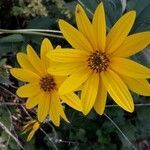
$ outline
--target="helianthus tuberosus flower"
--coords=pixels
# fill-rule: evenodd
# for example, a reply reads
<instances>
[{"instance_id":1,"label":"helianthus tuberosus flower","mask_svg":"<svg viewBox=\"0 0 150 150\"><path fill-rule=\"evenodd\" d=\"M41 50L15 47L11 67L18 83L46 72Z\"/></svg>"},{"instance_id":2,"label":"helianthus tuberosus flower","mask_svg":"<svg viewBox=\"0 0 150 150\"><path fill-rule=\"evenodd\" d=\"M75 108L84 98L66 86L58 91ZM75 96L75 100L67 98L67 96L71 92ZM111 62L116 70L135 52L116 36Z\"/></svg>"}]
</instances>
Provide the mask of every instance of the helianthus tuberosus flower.
<instances>
[{"instance_id":1,"label":"helianthus tuberosus flower","mask_svg":"<svg viewBox=\"0 0 150 150\"><path fill-rule=\"evenodd\" d=\"M27 141L30 141L34 135L36 131L40 128L40 122L36 120L32 120L28 122L23 128L23 134L29 132L30 130L30 132L27 138Z\"/></svg>"},{"instance_id":2,"label":"helianthus tuberosus flower","mask_svg":"<svg viewBox=\"0 0 150 150\"><path fill-rule=\"evenodd\" d=\"M61 103L64 102L71 106L73 108L80 111L81 110L81 106L80 101L77 95L76 96L73 92L67 93L67 94L60 97L58 94L58 89L60 85L64 80L66 78L57 76L53 76L47 72L47 68L51 67L51 64L45 54L49 52L49 51L53 51L53 47L51 43L48 39L44 39L41 46L41 52L40 54L41 60L30 45L27 46L27 54L22 53L18 53L17 55L17 59L21 67L22 68L14 68L10 70L11 74L18 79L22 81L27 82L28 83L18 88L17 92L17 95L23 98L28 98L26 105L27 108L30 109L38 105L37 114L39 122L43 122L45 118L49 115L51 121L57 126L59 126L60 122L60 117L61 117L68 122L68 119L67 119L62 106Z\"/></svg>"},{"instance_id":3,"label":"helianthus tuberosus flower","mask_svg":"<svg viewBox=\"0 0 150 150\"><path fill-rule=\"evenodd\" d=\"M58 63L57 68L53 67L48 70L51 73L55 75L70 75L63 83L59 89L59 94L63 95L72 91L73 91L82 85L81 101L82 105L82 111L86 116L93 107L99 115L103 114L105 106L108 93L116 103L124 109L129 112L134 112L134 105L130 90L141 95L150 96L150 85L147 80L147 78L150 78L150 69L133 61L128 59L131 55L138 53L148 45L150 41L150 32L145 32L137 33L132 35L128 35L134 23L136 15L136 11L130 11L125 14L117 21L108 34L106 32L106 24L104 7L102 2L97 8L94 14L92 22L91 23L83 9L80 5L76 5L76 11L75 13L78 30L63 20L59 20L59 27L67 41L71 44L73 48L61 49L51 53L47 55L50 59Z\"/></svg>"}]
</instances>

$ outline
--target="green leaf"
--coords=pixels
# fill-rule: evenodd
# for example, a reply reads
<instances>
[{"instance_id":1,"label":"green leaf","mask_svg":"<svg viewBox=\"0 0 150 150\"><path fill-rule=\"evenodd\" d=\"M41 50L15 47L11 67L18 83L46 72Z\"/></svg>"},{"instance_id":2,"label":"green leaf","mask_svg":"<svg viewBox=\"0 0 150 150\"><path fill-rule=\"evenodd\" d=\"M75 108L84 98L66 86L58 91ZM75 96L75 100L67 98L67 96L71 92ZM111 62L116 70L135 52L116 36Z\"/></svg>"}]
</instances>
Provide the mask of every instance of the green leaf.
<instances>
[{"instance_id":1,"label":"green leaf","mask_svg":"<svg viewBox=\"0 0 150 150\"><path fill-rule=\"evenodd\" d=\"M127 5L127 10L129 11L134 9L135 11L136 9L137 15L138 16L150 3L150 1L148 0L128 0Z\"/></svg>"},{"instance_id":2,"label":"green leaf","mask_svg":"<svg viewBox=\"0 0 150 150\"><path fill-rule=\"evenodd\" d=\"M105 8L106 17L107 25L108 27L112 27L119 18L121 17L122 13L122 5L120 0L109 0L109 1L107 0L102 1L104 2Z\"/></svg>"},{"instance_id":3,"label":"green leaf","mask_svg":"<svg viewBox=\"0 0 150 150\"><path fill-rule=\"evenodd\" d=\"M127 4L127 8L128 12L130 10L135 10L137 14L137 17L135 23L131 32L133 33L137 32L146 31L150 30L150 10L149 12L150 8L150 1L148 0L129 0Z\"/></svg>"},{"instance_id":4,"label":"green leaf","mask_svg":"<svg viewBox=\"0 0 150 150\"><path fill-rule=\"evenodd\" d=\"M12 35L11 35L0 38L0 43L4 43L2 44L7 43L14 43L12 42L16 43L20 42L24 42L24 37L22 35L18 34L14 34Z\"/></svg>"},{"instance_id":5,"label":"green leaf","mask_svg":"<svg viewBox=\"0 0 150 150\"><path fill-rule=\"evenodd\" d=\"M51 18L52 17L39 17L41 18L36 18L30 21L27 26L27 29L46 29L50 28L51 25L56 23L56 20Z\"/></svg>"}]
</instances>

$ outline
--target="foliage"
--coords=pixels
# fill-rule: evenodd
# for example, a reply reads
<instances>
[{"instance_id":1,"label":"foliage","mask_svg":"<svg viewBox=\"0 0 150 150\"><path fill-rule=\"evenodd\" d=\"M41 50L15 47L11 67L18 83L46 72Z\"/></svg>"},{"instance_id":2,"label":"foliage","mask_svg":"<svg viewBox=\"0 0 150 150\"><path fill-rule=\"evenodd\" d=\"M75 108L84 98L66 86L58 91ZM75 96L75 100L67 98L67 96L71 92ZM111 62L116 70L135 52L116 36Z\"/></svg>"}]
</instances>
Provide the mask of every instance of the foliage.
<instances>
[{"instance_id":1,"label":"foliage","mask_svg":"<svg viewBox=\"0 0 150 150\"><path fill-rule=\"evenodd\" d=\"M32 43L36 49L40 49L40 43L44 36L36 35L32 34L28 35L21 32L15 33L9 34L0 34L0 120L7 128L18 140L25 149L35 150L50 149L56 149L55 145L60 149L68 149L73 150L77 149L86 150L121 150L132 150L132 147L120 132L114 125L112 119L128 139L139 149L150 149L150 118L149 120L150 112L150 107L149 103L150 97L143 97L138 95L134 95L135 103L140 104L136 106L136 111L132 114L126 113L118 107L113 105L111 99L109 99L107 108L105 114L108 115L98 116L93 110L89 115L85 117L81 114L65 106L67 114L71 123L69 125L62 121L60 128L56 128L48 121L41 126L43 130L39 130L31 142L26 143L26 135L21 135L21 129L24 122L30 119L30 116L35 117L34 110L32 111L26 110L23 104L25 100L20 100L15 94L16 87L21 83L17 81L9 75L8 69L12 66L17 66L16 58L16 53L20 51L24 51L27 43ZM58 28L57 22L58 18L64 18L71 21L74 25L74 16L73 18L74 8L77 2L76 0L54 0L38 1L38 7L34 7L36 0L28 1L18 1L16 2L12 2L7 5L9 1L0 1L0 7L1 13L0 28L17 29L53 29L57 30ZM117 0L103 0L105 6L107 17L107 26L110 28L124 12L128 11L133 9L137 11L137 18L131 33L150 30L150 0L127 0L125 11L122 7L121 1ZM0 128L0 149L6 150L4 149L16 150L21 149L19 145L16 147L16 141L4 130ZM150 51L148 47L144 51L132 58L141 63L150 66ZM100 0L81 0L80 3L85 7L90 18ZM50 38L54 44L56 43L66 45L68 44L63 39L55 38ZM31 4L34 9L30 9ZM5 13L7 17L3 17Z\"/></svg>"}]
</instances>

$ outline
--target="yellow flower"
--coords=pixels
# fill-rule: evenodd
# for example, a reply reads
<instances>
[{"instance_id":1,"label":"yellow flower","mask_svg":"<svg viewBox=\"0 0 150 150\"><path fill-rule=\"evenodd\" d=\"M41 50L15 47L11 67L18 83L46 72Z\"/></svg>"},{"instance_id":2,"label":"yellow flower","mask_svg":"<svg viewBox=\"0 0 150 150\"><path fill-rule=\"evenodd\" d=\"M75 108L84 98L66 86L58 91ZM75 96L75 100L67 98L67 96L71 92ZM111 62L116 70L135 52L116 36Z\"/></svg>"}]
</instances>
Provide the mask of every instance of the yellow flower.
<instances>
[{"instance_id":1,"label":"yellow flower","mask_svg":"<svg viewBox=\"0 0 150 150\"><path fill-rule=\"evenodd\" d=\"M50 59L58 63L57 68L53 67L48 70L51 74L58 75L70 75L63 83L59 89L59 94L62 95L73 91L82 85L81 102L82 106L82 110L85 115L89 113L93 106L97 113L101 115L104 111L105 106L108 93L116 103L124 109L129 112L134 112L134 105L130 90L141 95L150 96L150 85L146 79L150 77L150 69L143 66L131 60L126 58L138 52L139 52L149 44L150 40L150 32L145 32L137 33L132 35L128 35L133 25L136 15L135 11L128 12L119 19L112 28L110 32L106 36L106 27L105 14L103 4L102 2L97 8L94 14L93 19L91 24L83 9L80 5L77 5L75 14L78 30L63 20L59 20L59 27L67 41L71 44L73 48L63 49L57 50L47 55Z\"/></svg>"},{"instance_id":2,"label":"yellow flower","mask_svg":"<svg viewBox=\"0 0 150 150\"><path fill-rule=\"evenodd\" d=\"M26 108L30 109L38 105L37 113L38 119L42 123L49 113L50 120L57 126L59 126L60 122L60 117L61 117L68 122L62 106L61 103L64 102L66 103L75 109L80 111L81 110L81 106L80 101L77 95L76 95L72 92L69 93L60 97L58 94L58 89L60 85L64 80L66 78L57 76L53 76L47 72L47 68L51 66L51 64L46 56L46 52L53 51L53 47L49 40L48 39L44 39L41 46L41 52L40 54L41 60L30 45L27 46L27 55L23 53L18 53L17 55L17 59L21 67L22 68L14 68L10 70L11 74L16 78L20 80L28 83L20 87L19 88L16 93L20 97L25 98L27 97L28 99L26 103ZM60 100L61 97L63 101Z\"/></svg>"},{"instance_id":3,"label":"yellow flower","mask_svg":"<svg viewBox=\"0 0 150 150\"><path fill-rule=\"evenodd\" d=\"M27 138L27 141L30 141L34 135L36 131L40 128L40 122L36 120L32 120L28 122L23 128L23 134L27 133L29 130L30 132Z\"/></svg>"}]
</instances>

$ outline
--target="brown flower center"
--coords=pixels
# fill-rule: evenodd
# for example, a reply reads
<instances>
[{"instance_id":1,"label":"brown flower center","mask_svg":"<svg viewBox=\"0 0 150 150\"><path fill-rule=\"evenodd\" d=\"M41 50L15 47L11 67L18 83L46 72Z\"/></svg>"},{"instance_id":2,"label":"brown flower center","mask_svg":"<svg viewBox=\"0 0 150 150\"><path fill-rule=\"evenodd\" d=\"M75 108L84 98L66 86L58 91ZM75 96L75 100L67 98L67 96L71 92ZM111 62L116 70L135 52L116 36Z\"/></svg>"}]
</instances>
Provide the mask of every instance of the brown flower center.
<instances>
[{"instance_id":1,"label":"brown flower center","mask_svg":"<svg viewBox=\"0 0 150 150\"><path fill-rule=\"evenodd\" d=\"M88 63L88 67L95 72L98 73L102 71L106 71L107 68L109 64L109 60L106 55L105 53L102 53L98 51L93 52L91 55L89 55L88 61L87 59Z\"/></svg>"},{"instance_id":2,"label":"brown flower center","mask_svg":"<svg viewBox=\"0 0 150 150\"><path fill-rule=\"evenodd\" d=\"M45 92L49 92L55 89L56 88L56 84L55 81L53 77L49 75L46 76L42 78L41 77L40 84L40 88Z\"/></svg>"}]
</instances>

